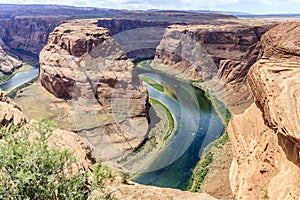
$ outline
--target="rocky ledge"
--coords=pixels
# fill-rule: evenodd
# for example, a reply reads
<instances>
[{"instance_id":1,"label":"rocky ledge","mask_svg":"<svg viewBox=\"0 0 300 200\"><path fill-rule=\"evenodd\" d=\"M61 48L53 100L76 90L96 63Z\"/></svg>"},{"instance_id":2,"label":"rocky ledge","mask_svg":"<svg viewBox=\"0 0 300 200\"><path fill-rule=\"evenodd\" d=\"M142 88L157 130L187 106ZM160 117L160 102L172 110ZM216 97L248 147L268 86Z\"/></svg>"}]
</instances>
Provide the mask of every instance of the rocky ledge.
<instances>
[{"instance_id":1,"label":"rocky ledge","mask_svg":"<svg viewBox=\"0 0 300 200\"><path fill-rule=\"evenodd\" d=\"M247 77L247 81L256 103L251 105L243 114L235 116L229 125L228 132L232 143L234 156L233 162L231 168L231 182L232 190L236 199L261 199L265 198L274 199L298 199L300 195L300 119L299 111L300 99L299 93L300 89L299 63L300 59L300 40L298 36L300 33L300 23L284 23L275 27L263 35L261 42L264 53L262 59L255 63L251 68Z\"/></svg>"},{"instance_id":2,"label":"rocky ledge","mask_svg":"<svg viewBox=\"0 0 300 200\"><path fill-rule=\"evenodd\" d=\"M18 126L24 123L28 122L28 120L24 115L20 107L16 104L8 97L4 91L0 90L0 126L7 125L11 123L12 123L16 126Z\"/></svg>"},{"instance_id":3,"label":"rocky ledge","mask_svg":"<svg viewBox=\"0 0 300 200\"><path fill-rule=\"evenodd\" d=\"M73 109L72 113L75 121L75 130L94 151L97 158L103 160L115 160L125 152L129 152L137 148L144 139L148 128L147 113L147 94L146 87L142 84L134 70L134 65L128 59L117 43L111 37L108 29L102 28L97 26L97 20L76 20L63 24L56 28L49 36L49 42L43 49L40 54L40 70L39 79L41 83L46 89L57 97L65 99L71 102Z\"/></svg>"}]
</instances>

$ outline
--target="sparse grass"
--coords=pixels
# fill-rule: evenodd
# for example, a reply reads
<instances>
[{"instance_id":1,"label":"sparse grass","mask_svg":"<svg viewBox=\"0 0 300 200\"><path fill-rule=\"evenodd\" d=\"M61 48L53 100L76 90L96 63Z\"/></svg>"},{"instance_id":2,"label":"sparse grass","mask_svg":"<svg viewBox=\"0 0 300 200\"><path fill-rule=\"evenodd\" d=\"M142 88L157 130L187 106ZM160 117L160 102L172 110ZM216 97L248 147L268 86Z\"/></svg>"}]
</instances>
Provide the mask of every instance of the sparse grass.
<instances>
[{"instance_id":1,"label":"sparse grass","mask_svg":"<svg viewBox=\"0 0 300 200\"><path fill-rule=\"evenodd\" d=\"M216 141L215 146L218 148L223 148L223 147L226 143L230 141L229 138L228 133L226 132L224 133L223 133L221 137Z\"/></svg>"},{"instance_id":2,"label":"sparse grass","mask_svg":"<svg viewBox=\"0 0 300 200\"><path fill-rule=\"evenodd\" d=\"M190 80L190 84L193 85L195 85L192 83L202 83L206 81L202 79L198 79L200 80Z\"/></svg>"},{"instance_id":3,"label":"sparse grass","mask_svg":"<svg viewBox=\"0 0 300 200\"><path fill-rule=\"evenodd\" d=\"M175 94L172 90L165 86L163 86L164 88L164 93L168 96L172 98L177 101L178 100Z\"/></svg>"},{"instance_id":4,"label":"sparse grass","mask_svg":"<svg viewBox=\"0 0 300 200\"><path fill-rule=\"evenodd\" d=\"M166 140L167 140L173 131L175 127L175 122L172 115L168 109L169 108L167 108L162 104L158 101L152 98L150 98L151 105L152 104L153 104L159 107L163 110L167 117L169 126L168 125L168 130L167 130L163 139Z\"/></svg>"},{"instance_id":5,"label":"sparse grass","mask_svg":"<svg viewBox=\"0 0 300 200\"><path fill-rule=\"evenodd\" d=\"M141 75L140 78L146 83L152 87L159 91L164 92L164 87L158 83L154 80L149 77Z\"/></svg>"},{"instance_id":6,"label":"sparse grass","mask_svg":"<svg viewBox=\"0 0 300 200\"><path fill-rule=\"evenodd\" d=\"M231 115L230 111L229 111L224 103L218 100L219 99L215 96L210 94L209 90L205 90L205 95L211 102L215 109L218 113L222 120L225 126L227 126L232 116Z\"/></svg>"},{"instance_id":7,"label":"sparse grass","mask_svg":"<svg viewBox=\"0 0 300 200\"><path fill-rule=\"evenodd\" d=\"M263 199L266 199L264 200L269 199L268 193L268 189L267 188L261 187L260 189L262 193L263 191Z\"/></svg>"}]
</instances>

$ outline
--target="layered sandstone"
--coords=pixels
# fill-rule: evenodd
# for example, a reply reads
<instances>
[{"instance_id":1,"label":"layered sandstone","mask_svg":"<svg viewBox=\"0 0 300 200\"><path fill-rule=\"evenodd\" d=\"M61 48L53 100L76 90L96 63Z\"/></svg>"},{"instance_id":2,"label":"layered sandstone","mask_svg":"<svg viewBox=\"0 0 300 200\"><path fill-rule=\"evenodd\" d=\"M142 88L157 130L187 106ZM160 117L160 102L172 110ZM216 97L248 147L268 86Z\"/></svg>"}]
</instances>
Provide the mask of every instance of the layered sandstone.
<instances>
[{"instance_id":1,"label":"layered sandstone","mask_svg":"<svg viewBox=\"0 0 300 200\"><path fill-rule=\"evenodd\" d=\"M27 16L18 16L8 19L4 19L0 20L0 26L2 27L0 31L0 37L10 49L17 49L24 50L33 54L37 55L40 51L47 43L48 38L48 34L57 26L64 20L59 17L54 17L48 16L50 17L34 16L33 17Z\"/></svg>"},{"instance_id":2,"label":"layered sandstone","mask_svg":"<svg viewBox=\"0 0 300 200\"><path fill-rule=\"evenodd\" d=\"M115 160L125 152L129 152L135 149L144 139L148 128L146 103L147 103L147 94L146 87L142 85L137 75L134 71L134 64L127 59L125 54L120 48L118 44L112 39L108 30L97 26L97 20L75 20L61 25L54 30L49 36L49 41L40 54L40 70L39 79L41 83L46 89L57 97L72 101L73 110L72 112L75 122L75 130L83 137L85 142L93 148L98 159L106 160Z\"/></svg>"},{"instance_id":3,"label":"layered sandstone","mask_svg":"<svg viewBox=\"0 0 300 200\"><path fill-rule=\"evenodd\" d=\"M9 74L13 72L14 70L22 65L22 62L8 53L7 51L8 49L2 40L0 38L0 73L5 74Z\"/></svg>"},{"instance_id":4,"label":"layered sandstone","mask_svg":"<svg viewBox=\"0 0 300 200\"><path fill-rule=\"evenodd\" d=\"M232 189L236 199L260 199L264 198L275 199L298 199L300 195L300 137L299 133L300 127L299 104L300 100L299 91L300 82L299 71L300 50L299 43L300 23L284 23L275 27L269 31L263 36L261 41L264 52L263 58L252 66L247 77L247 80L256 103L242 114L234 117L229 126L228 131L233 147L234 158L231 168L232 173L231 178Z\"/></svg>"},{"instance_id":5,"label":"layered sandstone","mask_svg":"<svg viewBox=\"0 0 300 200\"><path fill-rule=\"evenodd\" d=\"M188 74L191 79L207 79L208 77L204 73L209 73L209 75L216 73L227 83L233 81L239 81L244 78L249 68L259 58L259 41L261 36L270 28L270 24L256 23L258 24L234 23L229 23L215 24L212 21L212 24L206 25L198 25L182 26L174 25L169 27L166 31L163 39L157 49L155 60L163 63L173 65L184 73ZM192 52L197 48L203 50L200 52ZM211 62L210 59L214 62L208 65L204 62Z\"/></svg>"},{"instance_id":6,"label":"layered sandstone","mask_svg":"<svg viewBox=\"0 0 300 200\"><path fill-rule=\"evenodd\" d=\"M164 35L163 39L158 47L156 52L155 61L169 66L159 68L173 74L175 69L175 74L190 79L203 80L209 83L200 86L208 89L229 106L232 112L240 112L245 109L238 106L245 104L249 105L252 101L251 96L245 84L245 77L251 67L261 56L261 47L259 41L263 33L273 26L273 22L258 22L238 21L226 22L221 23L215 22L205 25L190 25L184 26L174 25L167 28Z\"/></svg>"}]
</instances>

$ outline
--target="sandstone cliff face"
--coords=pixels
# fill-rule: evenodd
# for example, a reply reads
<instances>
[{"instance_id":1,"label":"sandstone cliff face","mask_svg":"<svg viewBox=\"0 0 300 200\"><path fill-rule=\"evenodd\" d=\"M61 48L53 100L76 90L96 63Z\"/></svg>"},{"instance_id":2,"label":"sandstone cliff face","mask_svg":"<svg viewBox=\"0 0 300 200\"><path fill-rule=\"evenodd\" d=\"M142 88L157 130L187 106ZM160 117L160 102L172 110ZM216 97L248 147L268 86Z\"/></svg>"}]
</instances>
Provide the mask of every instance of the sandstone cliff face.
<instances>
[{"instance_id":1,"label":"sandstone cliff face","mask_svg":"<svg viewBox=\"0 0 300 200\"><path fill-rule=\"evenodd\" d=\"M21 66L22 64L22 62L16 58L10 55L7 51L8 50L6 46L2 40L0 38L0 73L5 74L9 74L13 72L16 68Z\"/></svg>"},{"instance_id":2,"label":"sandstone cliff face","mask_svg":"<svg viewBox=\"0 0 300 200\"><path fill-rule=\"evenodd\" d=\"M252 100L251 96L245 82L245 78L250 68L261 56L261 45L259 41L263 33L264 33L273 26L273 22L260 22L236 21L231 23L226 22L220 23L216 22L206 25L192 25L182 26L174 25L167 28L163 38L156 52L155 61L168 65L165 70L163 67L159 68L174 74L174 68L177 75L185 75L185 78L198 80L201 79L207 81L200 86L207 89L227 105L233 113L241 113L245 108L251 104Z\"/></svg>"},{"instance_id":3,"label":"sandstone cliff face","mask_svg":"<svg viewBox=\"0 0 300 200\"><path fill-rule=\"evenodd\" d=\"M0 31L0 36L7 46L12 49L19 49L27 51L37 55L43 47L47 44L48 35L54 28L60 24L63 19L56 17L35 17L37 16L31 17L17 17L19 16L9 19L4 19L0 20L0 26L2 27Z\"/></svg>"},{"instance_id":4,"label":"sandstone cliff face","mask_svg":"<svg viewBox=\"0 0 300 200\"><path fill-rule=\"evenodd\" d=\"M165 28L172 24L171 23L166 21L145 20L141 20L135 19L132 20L128 19L119 19L103 18L105 19L100 19L98 22L98 26L102 27L107 28L109 29L112 35L118 34L118 33L132 29L142 28L149 27L156 27Z\"/></svg>"},{"instance_id":5,"label":"sandstone cliff face","mask_svg":"<svg viewBox=\"0 0 300 200\"><path fill-rule=\"evenodd\" d=\"M300 52L299 43L300 23L284 23L273 28L264 35L261 42L263 47L264 53L263 58L252 66L248 75L247 80L256 103L241 115L235 116L229 126L228 131L233 147L234 158L231 168L232 173L231 180L232 189L236 199L261 199L267 196L270 199L298 199L300 195L300 137L299 132L300 128L299 103L300 99L299 94L299 68Z\"/></svg>"},{"instance_id":6,"label":"sandstone cliff face","mask_svg":"<svg viewBox=\"0 0 300 200\"><path fill-rule=\"evenodd\" d=\"M213 68L215 74L219 70L218 75L227 83L233 81L239 81L244 78L249 68L259 57L259 41L262 34L267 31L270 26L261 24L253 25L234 23L233 24L217 25L219 24L205 25L179 26L174 25L168 28L165 33L164 38L158 47L155 59L157 61L168 64L177 65L174 67L181 69L182 72L189 72L190 77L196 79L203 79L207 78L203 74L206 70L208 71L202 63L193 63L195 54L197 52L188 52L191 55L187 55L188 46L191 48L196 44L186 44L180 40L184 37L191 37L191 42L198 43L197 45L203 49L198 56L198 60L202 59L203 62L209 58L199 56L204 56L205 53L213 60L216 67Z\"/></svg>"},{"instance_id":7,"label":"sandstone cliff face","mask_svg":"<svg viewBox=\"0 0 300 200\"><path fill-rule=\"evenodd\" d=\"M40 71L39 78L42 84L46 89L57 97L72 100L73 114L75 122L76 130L84 139L84 141L94 149L96 157L102 160L115 160L125 152L129 152L136 148L143 140L147 132L148 124L146 117L147 113L146 103L147 99L147 94L146 87L142 85L137 75L133 70L134 64L127 59L125 54L111 37L108 30L97 26L97 20L79 20L65 23L58 27L50 34L48 43L40 54Z\"/></svg>"}]
</instances>

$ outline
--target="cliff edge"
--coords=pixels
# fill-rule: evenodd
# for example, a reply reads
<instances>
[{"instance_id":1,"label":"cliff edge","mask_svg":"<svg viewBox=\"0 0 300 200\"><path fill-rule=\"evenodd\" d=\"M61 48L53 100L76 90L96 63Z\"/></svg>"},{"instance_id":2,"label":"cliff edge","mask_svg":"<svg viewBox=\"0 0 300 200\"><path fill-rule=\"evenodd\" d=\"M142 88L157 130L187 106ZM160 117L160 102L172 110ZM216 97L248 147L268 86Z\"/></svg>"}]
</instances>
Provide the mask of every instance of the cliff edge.
<instances>
[{"instance_id":1,"label":"cliff edge","mask_svg":"<svg viewBox=\"0 0 300 200\"><path fill-rule=\"evenodd\" d=\"M232 144L234 158L231 167L231 183L232 189L235 199L298 199L300 195L300 133L299 135L300 125L299 105L300 100L299 91L300 81L299 77L300 45L300 40L298 36L300 33L300 23L283 23L273 28L263 35L261 41L263 51L264 51L262 59L255 63L251 68L247 77L247 82L255 100L255 104L253 104L242 114L234 116L228 127L228 131Z\"/></svg>"}]
</instances>

